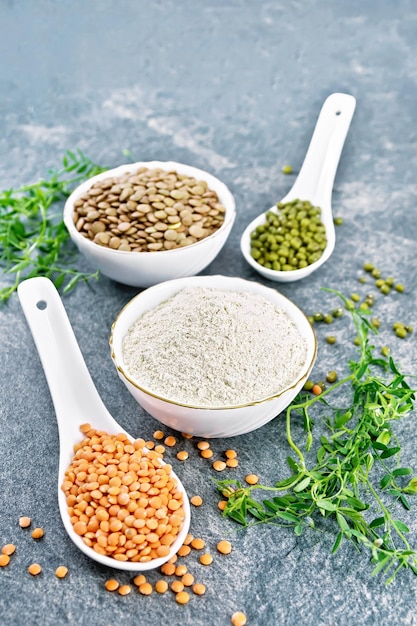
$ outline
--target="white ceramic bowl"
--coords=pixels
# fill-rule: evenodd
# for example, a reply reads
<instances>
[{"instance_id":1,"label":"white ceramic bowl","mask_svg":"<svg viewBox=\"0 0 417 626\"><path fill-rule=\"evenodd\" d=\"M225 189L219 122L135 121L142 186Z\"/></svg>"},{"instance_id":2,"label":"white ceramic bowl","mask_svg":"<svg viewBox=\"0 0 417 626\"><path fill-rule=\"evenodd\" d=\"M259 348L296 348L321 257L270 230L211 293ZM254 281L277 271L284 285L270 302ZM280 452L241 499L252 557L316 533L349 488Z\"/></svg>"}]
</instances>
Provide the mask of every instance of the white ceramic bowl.
<instances>
[{"instance_id":1,"label":"white ceramic bowl","mask_svg":"<svg viewBox=\"0 0 417 626\"><path fill-rule=\"evenodd\" d=\"M208 438L228 437L247 433L260 427L278 415L287 407L304 385L315 361L317 350L316 338L312 327L305 314L292 302L277 291L255 282L233 277L217 276L199 276L168 281L152 287L142 292L132 299L121 311L113 324L110 339L111 355L120 377L128 389L141 406L151 415L164 424L181 432ZM122 342L128 330L137 318L186 287L196 286L236 291L246 291L261 295L281 307L295 324L307 343L307 354L304 366L295 380L284 389L277 394L259 401L236 406L208 408L181 404L153 394L143 388L127 374L122 352Z\"/></svg>"},{"instance_id":2,"label":"white ceramic bowl","mask_svg":"<svg viewBox=\"0 0 417 626\"><path fill-rule=\"evenodd\" d=\"M139 162L120 166L102 173L89 179L75 189L66 202L64 210L64 222L72 239L80 251L90 262L92 266L114 280L127 285L138 287L147 287L171 279L197 274L210 264L218 254L228 238L234 222L236 213L234 198L227 186L218 179L205 171L181 163L152 161L153 162ZM140 167L168 169L205 181L212 190L216 191L220 201L226 209L224 224L211 235L191 245L171 250L152 252L133 252L114 250L97 244L81 235L73 223L74 202L80 197L96 182L109 177L117 177L127 172L133 172Z\"/></svg>"}]
</instances>

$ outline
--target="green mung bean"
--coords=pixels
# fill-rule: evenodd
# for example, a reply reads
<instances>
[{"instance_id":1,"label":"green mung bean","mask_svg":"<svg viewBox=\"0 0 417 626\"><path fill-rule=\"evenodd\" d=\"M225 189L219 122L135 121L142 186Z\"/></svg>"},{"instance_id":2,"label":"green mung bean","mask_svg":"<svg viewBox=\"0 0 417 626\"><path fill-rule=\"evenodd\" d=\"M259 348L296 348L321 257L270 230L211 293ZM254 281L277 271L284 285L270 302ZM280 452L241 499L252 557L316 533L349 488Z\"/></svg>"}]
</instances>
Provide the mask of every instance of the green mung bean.
<instances>
[{"instance_id":1,"label":"green mung bean","mask_svg":"<svg viewBox=\"0 0 417 626\"><path fill-rule=\"evenodd\" d=\"M326 231L321 219L321 209L307 201L302 201L297 199L288 203L277 203L278 212L268 211L265 215L266 221L251 232L251 255L257 262L265 267L279 271L290 271L307 267L318 260L322 255L327 243Z\"/></svg>"}]
</instances>

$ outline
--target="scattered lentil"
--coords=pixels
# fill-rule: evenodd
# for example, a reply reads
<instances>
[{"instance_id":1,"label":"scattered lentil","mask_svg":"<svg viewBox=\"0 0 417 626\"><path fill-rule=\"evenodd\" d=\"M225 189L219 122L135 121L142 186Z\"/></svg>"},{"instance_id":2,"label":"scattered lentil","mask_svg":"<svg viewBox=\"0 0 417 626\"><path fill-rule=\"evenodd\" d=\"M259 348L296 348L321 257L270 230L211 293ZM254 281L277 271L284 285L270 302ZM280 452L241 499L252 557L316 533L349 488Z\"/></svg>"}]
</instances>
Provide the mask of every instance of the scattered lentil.
<instances>
[{"instance_id":1,"label":"scattered lentil","mask_svg":"<svg viewBox=\"0 0 417 626\"><path fill-rule=\"evenodd\" d=\"M33 576L39 575L41 573L42 569L42 567L37 563L32 563L28 568L28 572Z\"/></svg>"},{"instance_id":2,"label":"scattered lentil","mask_svg":"<svg viewBox=\"0 0 417 626\"><path fill-rule=\"evenodd\" d=\"M226 468L226 464L224 461L218 460L213 463L213 469L217 471L222 471Z\"/></svg>"},{"instance_id":3,"label":"scattered lentil","mask_svg":"<svg viewBox=\"0 0 417 626\"><path fill-rule=\"evenodd\" d=\"M31 518L26 516L23 516L19 518L19 526L22 528L26 528L30 526L31 524Z\"/></svg>"},{"instance_id":4,"label":"scattered lentil","mask_svg":"<svg viewBox=\"0 0 417 626\"><path fill-rule=\"evenodd\" d=\"M245 481L250 485L254 485L258 483L259 479L259 477L255 474L250 474L245 477Z\"/></svg>"},{"instance_id":5,"label":"scattered lentil","mask_svg":"<svg viewBox=\"0 0 417 626\"><path fill-rule=\"evenodd\" d=\"M168 589L168 583L164 580L161 579L161 580L156 581L155 586L155 591L158 593L165 593Z\"/></svg>"},{"instance_id":6,"label":"scattered lentil","mask_svg":"<svg viewBox=\"0 0 417 626\"><path fill-rule=\"evenodd\" d=\"M174 580L171 584L171 590L176 593L183 591L184 587L182 581L178 580Z\"/></svg>"},{"instance_id":7,"label":"scattered lentil","mask_svg":"<svg viewBox=\"0 0 417 626\"><path fill-rule=\"evenodd\" d=\"M124 596L130 594L132 590L131 586L127 584L126 584L119 586L117 590L119 594L119 595Z\"/></svg>"},{"instance_id":8,"label":"scattered lentil","mask_svg":"<svg viewBox=\"0 0 417 626\"><path fill-rule=\"evenodd\" d=\"M145 595L151 595L153 590L152 586L149 582L145 582L140 585L139 584L138 590L140 594Z\"/></svg>"},{"instance_id":9,"label":"scattered lentil","mask_svg":"<svg viewBox=\"0 0 417 626\"><path fill-rule=\"evenodd\" d=\"M227 504L227 502L226 500L222 500L218 502L218 508L222 511L224 510Z\"/></svg>"},{"instance_id":10,"label":"scattered lentil","mask_svg":"<svg viewBox=\"0 0 417 626\"><path fill-rule=\"evenodd\" d=\"M213 562L213 558L211 554L207 553L206 553L202 555L201 554L199 561L200 559L200 563L204 565L209 565Z\"/></svg>"},{"instance_id":11,"label":"scattered lentil","mask_svg":"<svg viewBox=\"0 0 417 626\"><path fill-rule=\"evenodd\" d=\"M322 387L318 384L314 384L311 390L314 395L320 395L322 392Z\"/></svg>"},{"instance_id":12,"label":"scattered lentil","mask_svg":"<svg viewBox=\"0 0 417 626\"><path fill-rule=\"evenodd\" d=\"M184 591L181 591L177 593L175 597L177 603L181 604L185 604L189 602L190 598L190 597L188 593Z\"/></svg>"},{"instance_id":13,"label":"scattered lentil","mask_svg":"<svg viewBox=\"0 0 417 626\"><path fill-rule=\"evenodd\" d=\"M232 546L230 542L225 540L223 540L217 543L217 549L220 553L225 554L229 554L232 550Z\"/></svg>"},{"instance_id":14,"label":"scattered lentil","mask_svg":"<svg viewBox=\"0 0 417 626\"><path fill-rule=\"evenodd\" d=\"M39 539L43 537L44 535L44 530L41 528L35 528L32 532L32 538L37 539Z\"/></svg>"},{"instance_id":15,"label":"scattered lentil","mask_svg":"<svg viewBox=\"0 0 417 626\"><path fill-rule=\"evenodd\" d=\"M177 459L181 461L187 460L189 456L187 451L181 450L183 451L179 451L176 456L177 456Z\"/></svg>"},{"instance_id":16,"label":"scattered lentil","mask_svg":"<svg viewBox=\"0 0 417 626\"><path fill-rule=\"evenodd\" d=\"M200 451L200 456L203 458L207 459L212 458L214 453L212 452L214 451L209 448Z\"/></svg>"},{"instance_id":17,"label":"scattered lentil","mask_svg":"<svg viewBox=\"0 0 417 626\"><path fill-rule=\"evenodd\" d=\"M16 546L13 544L5 544L1 549L1 553L5 555L11 556L15 551L16 550Z\"/></svg>"},{"instance_id":18,"label":"scattered lentil","mask_svg":"<svg viewBox=\"0 0 417 626\"><path fill-rule=\"evenodd\" d=\"M178 551L178 556L183 557L187 556L190 553L191 549L188 545L182 545Z\"/></svg>"},{"instance_id":19,"label":"scattered lentil","mask_svg":"<svg viewBox=\"0 0 417 626\"><path fill-rule=\"evenodd\" d=\"M183 583L184 587L189 587L193 585L194 581L194 576L190 573L187 572L182 576L181 581Z\"/></svg>"},{"instance_id":20,"label":"scattered lentil","mask_svg":"<svg viewBox=\"0 0 417 626\"><path fill-rule=\"evenodd\" d=\"M57 578L61 579L66 577L68 573L68 568L65 566L58 566L55 571L55 574Z\"/></svg>"},{"instance_id":21,"label":"scattered lentil","mask_svg":"<svg viewBox=\"0 0 417 626\"><path fill-rule=\"evenodd\" d=\"M164 434L163 431L159 430L156 430L153 435L155 439L160 440L164 438Z\"/></svg>"},{"instance_id":22,"label":"scattered lentil","mask_svg":"<svg viewBox=\"0 0 417 626\"><path fill-rule=\"evenodd\" d=\"M247 619L246 615L242 612L238 611L233 614L231 618L231 624L234 626L243 626L247 623Z\"/></svg>"},{"instance_id":23,"label":"scattered lentil","mask_svg":"<svg viewBox=\"0 0 417 626\"><path fill-rule=\"evenodd\" d=\"M197 495L190 497L190 503L194 506L198 507L202 505L203 501L201 496Z\"/></svg>"},{"instance_id":24,"label":"scattered lentil","mask_svg":"<svg viewBox=\"0 0 417 626\"><path fill-rule=\"evenodd\" d=\"M199 550L203 549L205 547L205 543L203 539L199 538L194 538L191 543L192 548Z\"/></svg>"},{"instance_id":25,"label":"scattered lentil","mask_svg":"<svg viewBox=\"0 0 417 626\"><path fill-rule=\"evenodd\" d=\"M187 567L185 564L181 564L177 566L175 570L175 575L179 577L180 577L187 573Z\"/></svg>"},{"instance_id":26,"label":"scattered lentil","mask_svg":"<svg viewBox=\"0 0 417 626\"><path fill-rule=\"evenodd\" d=\"M236 451L232 449L229 449L225 451L225 455L227 459L234 459L237 457L237 453Z\"/></svg>"},{"instance_id":27,"label":"scattered lentil","mask_svg":"<svg viewBox=\"0 0 417 626\"><path fill-rule=\"evenodd\" d=\"M133 583L138 587L146 582L147 582L146 576L142 574L139 574L135 576L133 580Z\"/></svg>"},{"instance_id":28,"label":"scattered lentil","mask_svg":"<svg viewBox=\"0 0 417 626\"><path fill-rule=\"evenodd\" d=\"M164 442L167 446L172 447L176 445L176 438L172 436L169 436L165 438Z\"/></svg>"},{"instance_id":29,"label":"scattered lentil","mask_svg":"<svg viewBox=\"0 0 417 626\"><path fill-rule=\"evenodd\" d=\"M10 561L10 556L7 554L4 553L0 554L0 567L4 567L8 565Z\"/></svg>"},{"instance_id":30,"label":"scattered lentil","mask_svg":"<svg viewBox=\"0 0 417 626\"><path fill-rule=\"evenodd\" d=\"M226 466L230 468L234 468L238 467L239 464L237 459L235 458L231 458L233 459L227 459L226 462Z\"/></svg>"},{"instance_id":31,"label":"scattered lentil","mask_svg":"<svg viewBox=\"0 0 417 626\"><path fill-rule=\"evenodd\" d=\"M200 451L202 450L206 450L210 448L210 443L207 441L200 441L197 443L197 447Z\"/></svg>"},{"instance_id":32,"label":"scattered lentil","mask_svg":"<svg viewBox=\"0 0 417 626\"><path fill-rule=\"evenodd\" d=\"M115 579L109 579L105 581L104 585L106 590L111 592L116 591L119 587L119 582Z\"/></svg>"},{"instance_id":33,"label":"scattered lentil","mask_svg":"<svg viewBox=\"0 0 417 626\"><path fill-rule=\"evenodd\" d=\"M201 583L195 583L192 588L193 592L197 595L202 595L205 593L206 589L205 585Z\"/></svg>"}]
</instances>

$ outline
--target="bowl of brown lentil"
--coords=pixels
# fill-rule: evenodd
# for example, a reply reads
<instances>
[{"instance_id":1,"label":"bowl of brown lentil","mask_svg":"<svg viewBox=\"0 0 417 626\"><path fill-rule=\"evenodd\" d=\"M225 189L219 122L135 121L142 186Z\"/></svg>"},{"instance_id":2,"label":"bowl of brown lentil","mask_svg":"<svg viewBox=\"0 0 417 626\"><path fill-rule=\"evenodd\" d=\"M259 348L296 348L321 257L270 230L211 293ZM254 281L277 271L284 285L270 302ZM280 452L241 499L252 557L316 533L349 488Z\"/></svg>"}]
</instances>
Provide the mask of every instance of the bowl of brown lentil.
<instances>
[{"instance_id":1,"label":"bowl of brown lentil","mask_svg":"<svg viewBox=\"0 0 417 626\"><path fill-rule=\"evenodd\" d=\"M235 219L235 203L233 195L224 183L209 173L194 167L174 162L151 161L123 165L93 177L76 188L65 203L64 222L72 239L80 251L94 267L113 280L135 287L147 287L166 280L197 274L213 261L227 240Z\"/></svg>"},{"instance_id":2,"label":"bowl of brown lentil","mask_svg":"<svg viewBox=\"0 0 417 626\"><path fill-rule=\"evenodd\" d=\"M142 291L123 308L113 323L110 340L111 355L119 376L130 392L145 411L164 424L179 431L208 438L235 436L257 429L284 411L304 385L315 361L317 348L315 334L305 314L292 302L277 291L254 281L222 276L198 276L166 281Z\"/></svg>"}]
</instances>

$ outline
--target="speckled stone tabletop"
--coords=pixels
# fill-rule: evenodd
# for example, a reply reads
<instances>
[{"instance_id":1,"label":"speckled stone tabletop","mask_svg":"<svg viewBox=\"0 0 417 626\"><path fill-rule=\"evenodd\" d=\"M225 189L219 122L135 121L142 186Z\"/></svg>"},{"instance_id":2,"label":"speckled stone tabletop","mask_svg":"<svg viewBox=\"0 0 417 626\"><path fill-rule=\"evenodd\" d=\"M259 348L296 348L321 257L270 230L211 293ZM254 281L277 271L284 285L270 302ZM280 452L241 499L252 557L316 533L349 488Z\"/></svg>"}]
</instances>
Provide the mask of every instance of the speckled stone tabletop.
<instances>
[{"instance_id":1,"label":"speckled stone tabletop","mask_svg":"<svg viewBox=\"0 0 417 626\"><path fill-rule=\"evenodd\" d=\"M342 3L323 0L210 0L100 1L4 0L0 4L0 178L2 189L34 181L60 165L65 150L79 148L101 165L111 167L129 160L176 160L210 171L229 186L237 202L237 220L222 252L203 273L239 276L278 288L309 314L332 306L333 299L319 288L337 288L347 294L372 288L358 281L364 261L370 261L405 284L406 293L378 297L374 308L384 321L378 342L388 344L404 372L416 373L417 351L413 335L402 342L394 336L389 325L398 318L416 326L417 78L417 3L413 0L351 0ZM208 591L183 606L176 604L172 592L142 596L136 591L125 597L105 591L104 582L110 576L129 584L130 575L101 567L76 549L64 531L57 508L57 426L45 376L16 294L0 310L1 355L0 430L0 544L16 543L17 551L0 573L0 625L62 626L228 625L233 612L243 610L252 626L344 626L417 624L417 577L404 570L388 588L381 577L372 578L369 556L346 543L331 556L335 528L330 523L296 538L291 530L266 526L242 530L219 514L212 464L197 454L195 440L183 441L167 453L190 495L201 494L205 503L192 511L191 532L203 538L215 561L204 568L194 552L183 562ZM301 166L321 105L330 93L339 91L355 95L357 106L338 169L333 194L334 214L343 217L332 259L310 278L291 284L268 283L246 264L239 249L240 236L249 221L287 193L295 178L281 173L284 164L291 164L295 175ZM89 369L106 406L128 432L150 440L159 423L141 410L118 378L109 353L108 339L112 321L125 303L139 291L101 276L97 283L81 284L63 300ZM221 476L243 478L249 471L259 475L263 483L271 484L285 475L288 451L282 415L253 433L211 443L217 459L230 447L238 451L239 467ZM334 347L324 341L326 330L318 326L319 355L312 376L320 381L329 369L342 367L351 355L353 333L345 329ZM395 426L403 444L403 461L417 471L415 413ZM33 525L44 527L46 536L37 542L17 525L21 515L30 515ZM416 502L401 516L411 528L411 542L417 544ZM225 557L215 552L218 539L229 538L233 552ZM41 576L31 578L26 569L34 560L44 567ZM181 464L174 456L180 445L188 450L191 458ZM60 581L53 574L60 563L68 566L69 575ZM1 274L0 286L10 285L11 276ZM155 570L147 576L152 584L162 575ZM78 267L88 269L87 263L78 257Z\"/></svg>"}]
</instances>

